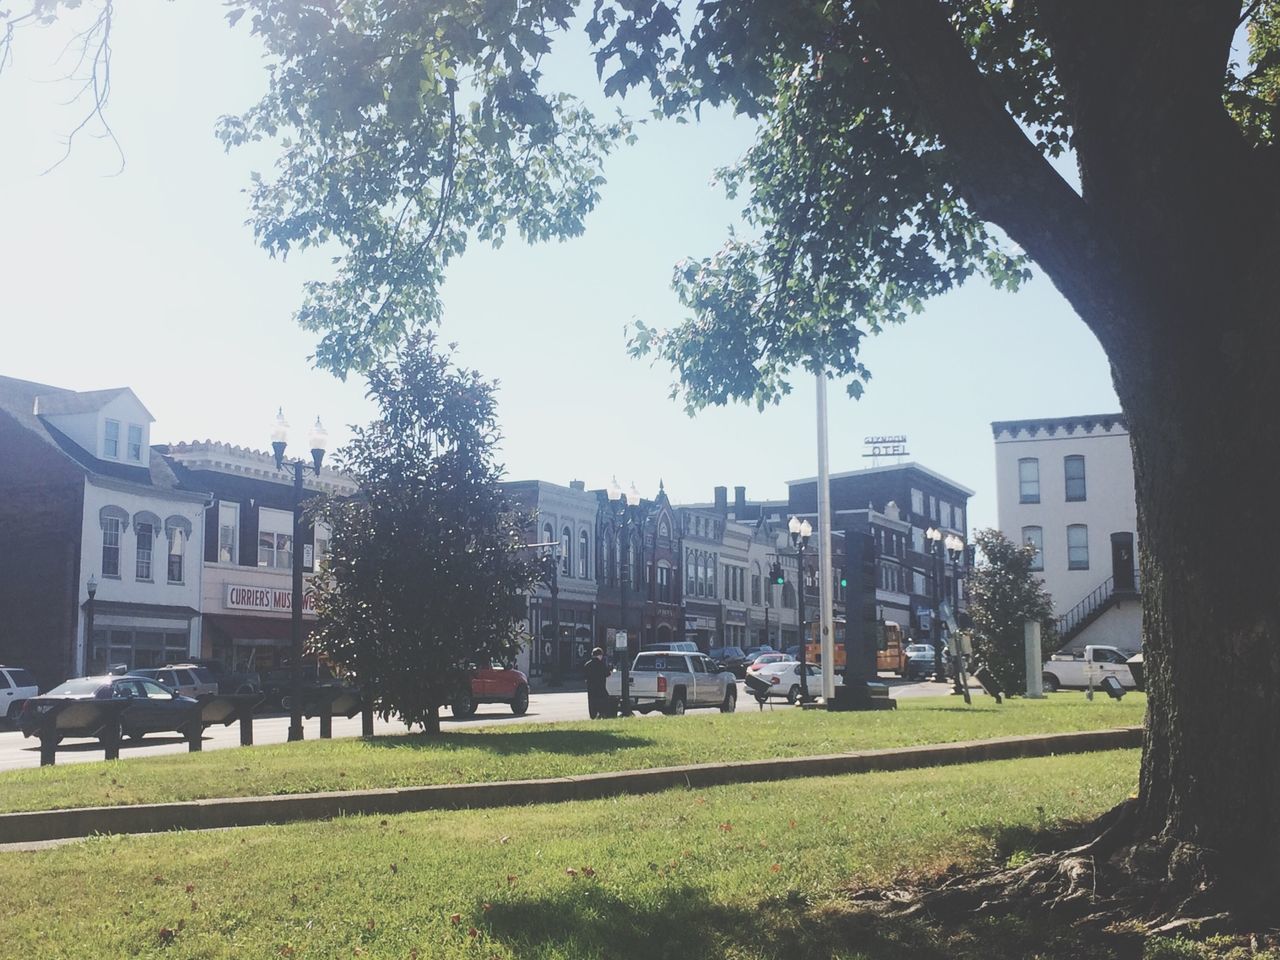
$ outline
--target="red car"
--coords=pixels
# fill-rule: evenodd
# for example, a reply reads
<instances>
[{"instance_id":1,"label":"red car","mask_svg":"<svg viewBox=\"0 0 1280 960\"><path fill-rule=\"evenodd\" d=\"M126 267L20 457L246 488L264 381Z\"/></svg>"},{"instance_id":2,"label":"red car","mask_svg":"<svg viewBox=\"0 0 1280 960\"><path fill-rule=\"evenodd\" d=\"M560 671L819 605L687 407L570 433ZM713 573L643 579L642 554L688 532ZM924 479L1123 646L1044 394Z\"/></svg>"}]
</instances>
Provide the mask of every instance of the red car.
<instances>
[{"instance_id":1,"label":"red car","mask_svg":"<svg viewBox=\"0 0 1280 960\"><path fill-rule=\"evenodd\" d=\"M455 718L464 719L475 714L480 703L501 703L509 705L513 714L520 716L526 714L529 704L529 689L527 676L519 670L505 667L496 661L489 667L473 667L470 671L470 693L460 693L451 704L451 712Z\"/></svg>"}]
</instances>

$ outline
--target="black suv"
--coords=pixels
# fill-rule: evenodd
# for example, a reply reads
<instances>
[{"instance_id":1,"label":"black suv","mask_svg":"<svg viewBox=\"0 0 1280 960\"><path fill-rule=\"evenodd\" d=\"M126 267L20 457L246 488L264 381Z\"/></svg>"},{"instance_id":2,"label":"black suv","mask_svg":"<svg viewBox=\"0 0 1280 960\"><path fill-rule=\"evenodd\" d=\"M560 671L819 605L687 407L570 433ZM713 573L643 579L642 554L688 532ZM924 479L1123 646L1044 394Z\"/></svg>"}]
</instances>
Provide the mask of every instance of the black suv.
<instances>
[{"instance_id":1,"label":"black suv","mask_svg":"<svg viewBox=\"0 0 1280 960\"><path fill-rule=\"evenodd\" d=\"M748 656L742 648L735 646L729 646L720 648L711 648L707 655L723 669L733 673L737 678L741 679L745 677Z\"/></svg>"}]
</instances>

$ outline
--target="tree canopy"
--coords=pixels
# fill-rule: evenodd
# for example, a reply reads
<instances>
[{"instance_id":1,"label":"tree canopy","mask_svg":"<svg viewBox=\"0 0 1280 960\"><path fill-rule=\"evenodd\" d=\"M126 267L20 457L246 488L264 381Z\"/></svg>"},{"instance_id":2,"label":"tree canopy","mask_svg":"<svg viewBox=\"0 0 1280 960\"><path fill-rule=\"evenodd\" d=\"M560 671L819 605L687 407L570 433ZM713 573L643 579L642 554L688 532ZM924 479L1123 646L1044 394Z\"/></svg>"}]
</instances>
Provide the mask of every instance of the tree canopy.
<instances>
[{"instance_id":1,"label":"tree canopy","mask_svg":"<svg viewBox=\"0 0 1280 960\"><path fill-rule=\"evenodd\" d=\"M329 500L320 511L332 530L329 554L316 584L318 621L315 642L330 658L348 667L374 698L381 713L438 731L438 710L468 687L467 662L513 661L524 639L525 591L533 582L536 570L524 556L524 519L507 503L499 485L500 468L493 459L497 432L492 388L474 372L453 368L450 353L439 348L432 336L414 334L391 360L378 361L368 371L369 395L378 406L378 418L366 428L356 428L352 441L338 454L339 465L361 483L358 497Z\"/></svg>"}]
</instances>

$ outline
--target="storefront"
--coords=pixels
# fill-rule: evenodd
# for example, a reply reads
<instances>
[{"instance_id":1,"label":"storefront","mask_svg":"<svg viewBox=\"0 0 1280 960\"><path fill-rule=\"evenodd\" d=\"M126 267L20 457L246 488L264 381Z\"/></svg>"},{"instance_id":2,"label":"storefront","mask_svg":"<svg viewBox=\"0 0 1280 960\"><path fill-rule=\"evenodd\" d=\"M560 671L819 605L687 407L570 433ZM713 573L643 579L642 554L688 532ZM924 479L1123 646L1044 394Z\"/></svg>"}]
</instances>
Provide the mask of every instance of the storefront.
<instances>
[{"instance_id":1,"label":"storefront","mask_svg":"<svg viewBox=\"0 0 1280 960\"><path fill-rule=\"evenodd\" d=\"M284 665L289 659L292 635L292 584L288 575L249 568L232 568L205 565L205 603L203 655L221 661L233 669L259 672ZM316 623L314 598L310 592L309 583L304 580L303 621L304 648Z\"/></svg>"},{"instance_id":2,"label":"storefront","mask_svg":"<svg viewBox=\"0 0 1280 960\"><path fill-rule=\"evenodd\" d=\"M191 607L135 604L100 600L95 602L93 640L86 670L89 675L102 674L114 667L124 666L130 669L155 667L188 659L199 649L200 619L198 612Z\"/></svg>"}]
</instances>

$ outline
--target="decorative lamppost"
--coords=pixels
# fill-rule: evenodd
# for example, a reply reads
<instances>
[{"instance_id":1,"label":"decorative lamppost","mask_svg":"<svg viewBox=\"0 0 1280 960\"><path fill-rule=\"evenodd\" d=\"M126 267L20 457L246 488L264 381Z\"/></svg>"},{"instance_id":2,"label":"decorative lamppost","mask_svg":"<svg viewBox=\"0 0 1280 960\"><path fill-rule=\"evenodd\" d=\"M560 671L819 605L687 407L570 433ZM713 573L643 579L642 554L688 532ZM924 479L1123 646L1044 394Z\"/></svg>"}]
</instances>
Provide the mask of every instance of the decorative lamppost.
<instances>
[{"instance_id":1,"label":"decorative lamppost","mask_svg":"<svg viewBox=\"0 0 1280 960\"><path fill-rule=\"evenodd\" d=\"M284 458L289 427L280 407L272 431L272 444L277 470L293 469L292 540L291 655L291 716L287 738L290 742L303 740L302 665L303 650L302 629L303 587L302 508L304 468L310 465L319 476L327 444L327 435L318 416L310 434L311 464L299 459L286 462Z\"/></svg>"},{"instance_id":2,"label":"decorative lamppost","mask_svg":"<svg viewBox=\"0 0 1280 960\"><path fill-rule=\"evenodd\" d=\"M792 544L796 551L798 566L797 599L800 642L799 647L799 665L801 696L802 703L809 699L806 659L807 633L805 617L805 566L804 557L812 532L812 527L807 519L802 521L793 515L789 520L788 529Z\"/></svg>"},{"instance_id":3,"label":"decorative lamppost","mask_svg":"<svg viewBox=\"0 0 1280 960\"><path fill-rule=\"evenodd\" d=\"M615 475L608 490L609 501L618 525L619 539L620 607L620 624L625 634L627 625L626 612L629 582L633 574L631 567L631 538L637 515L639 502L635 504L637 511L628 509L628 494L619 487ZM630 663L630 636L627 632L627 648L621 659L621 712L623 716L632 716L629 673Z\"/></svg>"},{"instance_id":4,"label":"decorative lamppost","mask_svg":"<svg viewBox=\"0 0 1280 960\"><path fill-rule=\"evenodd\" d=\"M943 542L953 569L951 602L953 611L958 613L958 586L960 574L959 562L965 547L964 541L952 532L946 536ZM956 692L969 697L962 678L965 672L964 651L958 635L955 640L954 686Z\"/></svg>"},{"instance_id":5,"label":"decorative lamppost","mask_svg":"<svg viewBox=\"0 0 1280 960\"><path fill-rule=\"evenodd\" d=\"M93 652L95 599L98 586L98 581L92 573L86 584L87 594L86 611L85 649L84 666L86 674L90 672L89 667Z\"/></svg>"},{"instance_id":6,"label":"decorative lamppost","mask_svg":"<svg viewBox=\"0 0 1280 960\"><path fill-rule=\"evenodd\" d=\"M942 586L944 578L943 569L942 546L943 535L940 529L930 526L924 534L928 544L929 550L935 561L934 617L936 634L931 637L934 645L934 682L945 683L946 679L943 665L942 640L941 633L942 627L939 607L943 599L943 590Z\"/></svg>"},{"instance_id":7,"label":"decorative lamppost","mask_svg":"<svg viewBox=\"0 0 1280 960\"><path fill-rule=\"evenodd\" d=\"M561 554L561 546L558 541L544 556L543 561L547 572L546 581L550 591L554 638L552 646L552 668L551 685L558 687L562 681L562 631L558 600L559 592L558 579Z\"/></svg>"}]
</instances>

